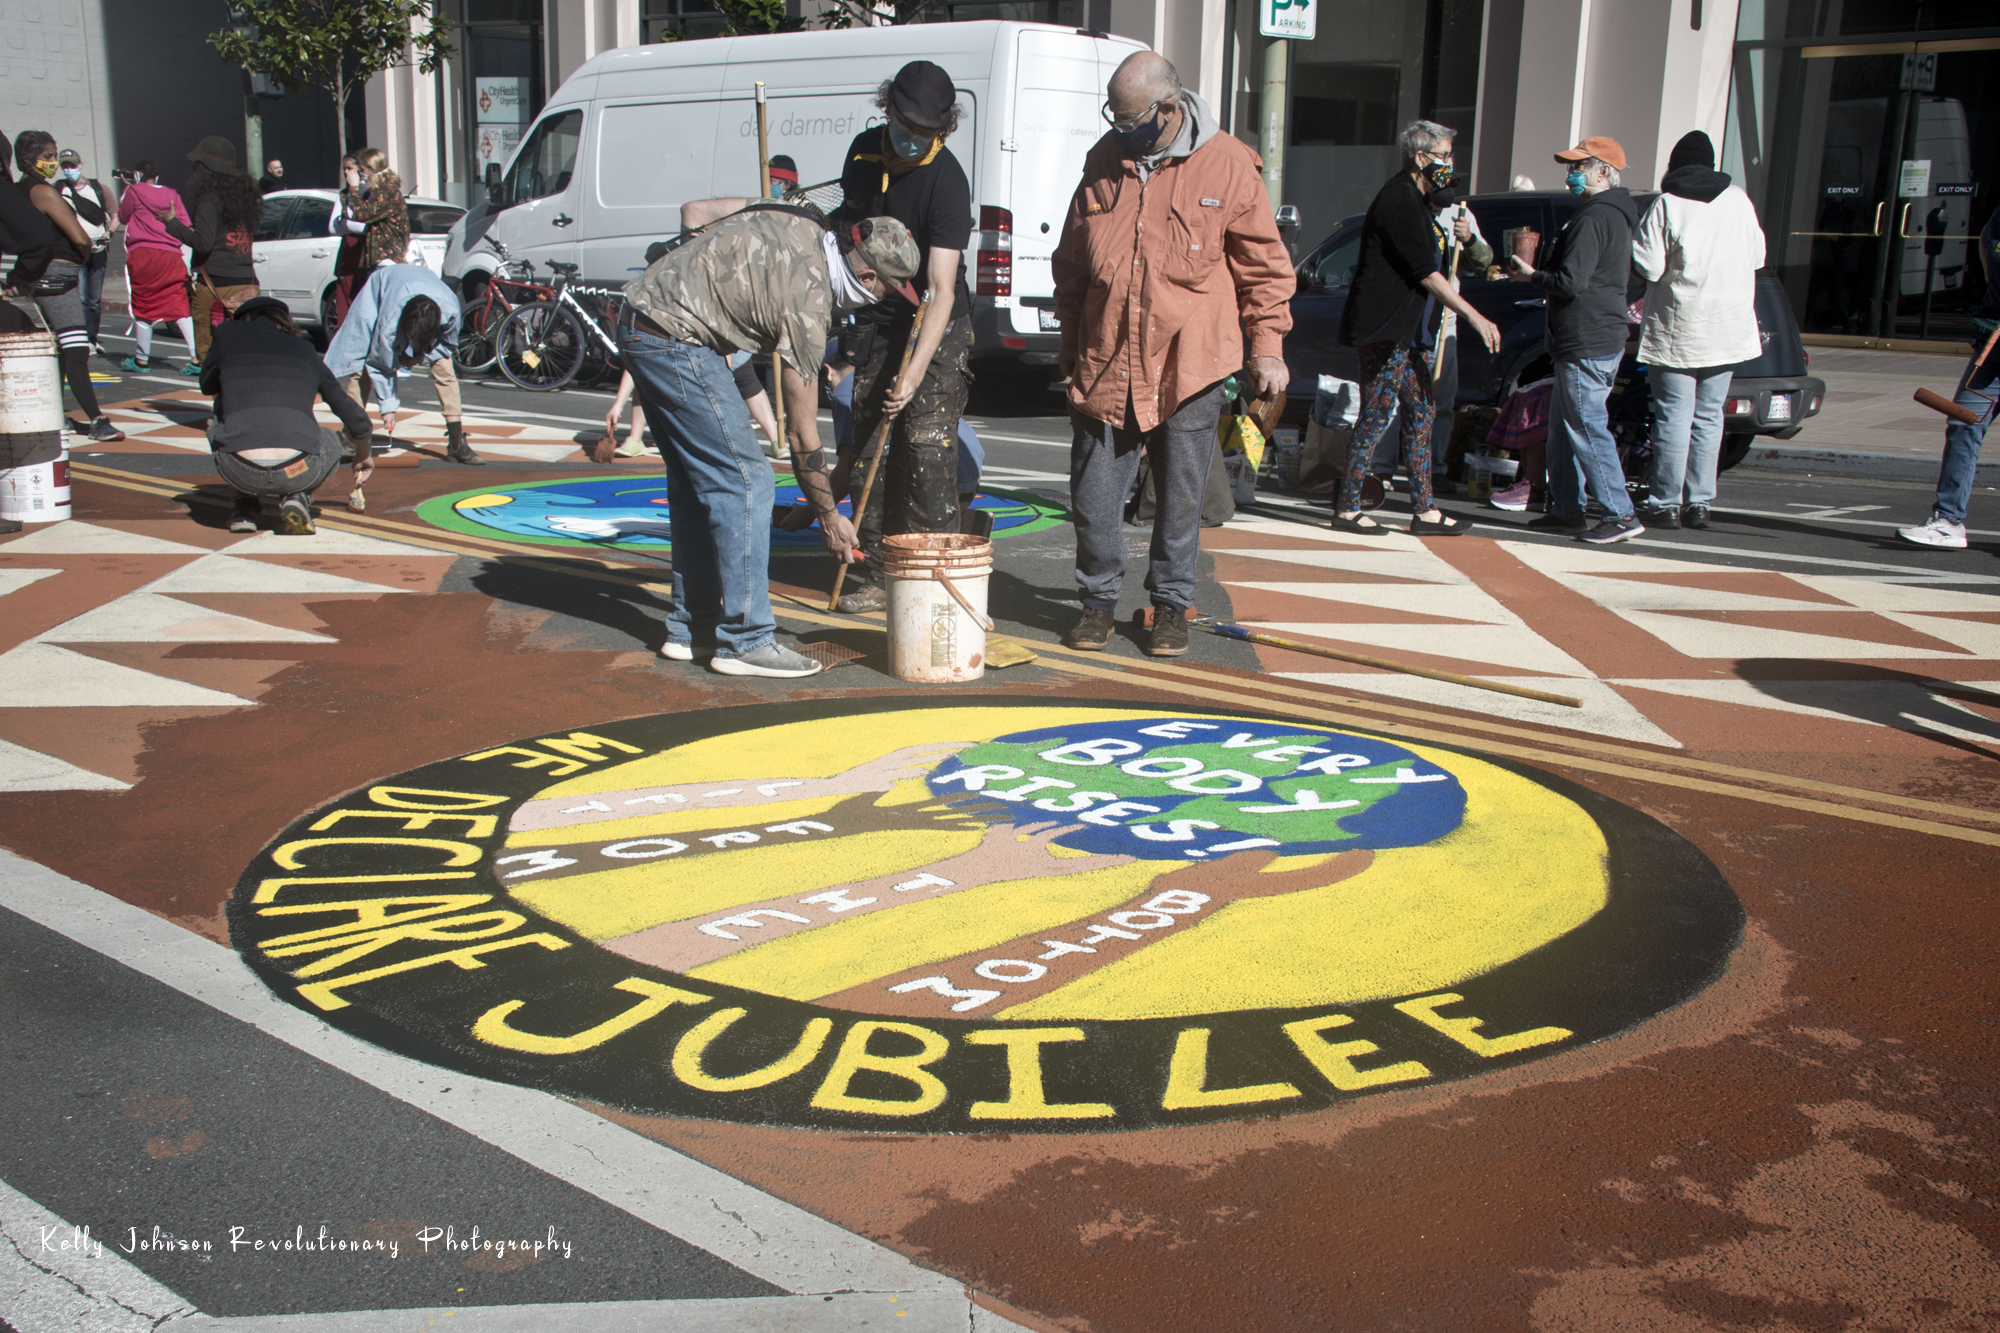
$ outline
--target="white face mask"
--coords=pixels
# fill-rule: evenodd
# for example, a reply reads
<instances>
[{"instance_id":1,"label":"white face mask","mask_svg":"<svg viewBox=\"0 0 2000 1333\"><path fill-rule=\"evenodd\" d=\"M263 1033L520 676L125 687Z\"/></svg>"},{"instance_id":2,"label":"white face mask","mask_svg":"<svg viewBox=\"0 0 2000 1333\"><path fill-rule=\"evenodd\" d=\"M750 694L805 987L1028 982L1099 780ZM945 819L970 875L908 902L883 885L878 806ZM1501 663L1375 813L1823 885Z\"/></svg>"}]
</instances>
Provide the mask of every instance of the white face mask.
<instances>
[{"instance_id":1,"label":"white face mask","mask_svg":"<svg viewBox=\"0 0 2000 1333\"><path fill-rule=\"evenodd\" d=\"M831 233L825 233L822 237L833 301L836 308L843 311L856 310L873 304L880 299L856 278L846 259L839 251L837 242Z\"/></svg>"}]
</instances>

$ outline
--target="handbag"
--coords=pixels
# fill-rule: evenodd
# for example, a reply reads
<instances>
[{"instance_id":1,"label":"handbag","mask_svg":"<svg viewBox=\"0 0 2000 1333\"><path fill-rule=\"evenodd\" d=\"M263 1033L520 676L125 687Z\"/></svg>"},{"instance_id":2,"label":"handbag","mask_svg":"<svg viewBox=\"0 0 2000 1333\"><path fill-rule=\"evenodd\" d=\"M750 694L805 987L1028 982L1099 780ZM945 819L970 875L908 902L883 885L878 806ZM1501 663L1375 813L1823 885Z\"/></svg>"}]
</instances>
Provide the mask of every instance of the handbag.
<instances>
[{"instance_id":1,"label":"handbag","mask_svg":"<svg viewBox=\"0 0 2000 1333\"><path fill-rule=\"evenodd\" d=\"M61 274L46 272L36 283L33 294L37 297L52 297L66 294L76 289L80 280L80 272L71 265L71 271Z\"/></svg>"}]
</instances>

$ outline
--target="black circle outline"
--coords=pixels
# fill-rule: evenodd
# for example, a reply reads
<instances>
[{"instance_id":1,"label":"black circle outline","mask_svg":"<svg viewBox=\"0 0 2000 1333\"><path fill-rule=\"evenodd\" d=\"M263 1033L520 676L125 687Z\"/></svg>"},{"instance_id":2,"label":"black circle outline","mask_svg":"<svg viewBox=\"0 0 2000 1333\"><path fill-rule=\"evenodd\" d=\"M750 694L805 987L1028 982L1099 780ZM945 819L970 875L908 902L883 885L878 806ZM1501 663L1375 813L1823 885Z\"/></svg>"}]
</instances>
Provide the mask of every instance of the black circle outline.
<instances>
[{"instance_id":1,"label":"black circle outline","mask_svg":"<svg viewBox=\"0 0 2000 1333\"><path fill-rule=\"evenodd\" d=\"M685 977L617 955L512 898L484 858L463 888L413 886L408 892L480 892L572 946L555 952L530 947L476 971L434 966L355 988L346 1008L324 1013L297 994L295 978L260 953L257 942L300 929L299 917L276 924L257 918L249 901L264 878L299 874L275 865L271 851L377 784L507 793L511 804L481 811L506 816L550 785L547 772L488 762L469 784L461 755L373 781L297 819L246 868L227 907L232 942L247 964L278 996L343 1031L428 1064L633 1112L853 1132L1077 1133L1205 1123L1315 1110L1358 1097L1475 1077L1612 1037L1697 995L1721 974L1743 931L1743 907L1722 874L1697 847L1648 815L1554 774L1470 748L1424 740L1424 747L1479 760L1549 788L1587 811L1608 846L1608 898L1599 913L1569 932L1450 990L1464 997L1447 1016L1478 1015L1491 1035L1551 1025L1572 1029L1569 1041L1483 1058L1392 1009L1406 995L1358 1004L1230 1011L1196 1017L1062 1021L1086 1034L1083 1042L1043 1047L1046 1096L1052 1102L1109 1102L1119 1113L1109 1120L970 1119L971 1102L1007 1100L1005 1050L956 1042L930 1070L951 1090L943 1105L922 1115L886 1117L820 1110L809 1103L846 1023L870 1017ZM1186 713L1302 725L1268 713L1102 699L966 695L928 701L894 696L824 699L640 716L584 728L655 752L729 732L827 718L924 709L1084 707L1160 715ZM674 1044L687 1029L727 1005L750 1011L731 1031L732 1049L746 1070L783 1055L812 1017L834 1018L836 1032L807 1068L768 1088L709 1094L682 1085L666 1067ZM544 1058L486 1046L468 1035L477 1015L511 998L527 1001L516 1020L523 1028L577 1031L613 1016L633 1001L612 983L634 975L714 996L707 1006L677 1006L588 1052ZM1374 1040L1382 1050L1370 1063L1419 1058L1432 1076L1346 1094L1332 1089L1280 1032L1283 1023L1332 1013L1351 1016L1339 1039ZM1209 1087L1289 1081L1301 1096L1237 1106L1169 1111L1159 1105L1171 1050L1181 1029L1209 1027ZM1048 1027L1056 1023L893 1017L952 1037L980 1029ZM907 1097L909 1084L864 1072L852 1086L858 1096ZM322 871L411 868L380 855ZM884 1032L870 1049L887 1055L905 1038ZM1330 727L1403 745L1408 738L1351 727ZM370 963L437 951L420 944Z\"/></svg>"}]
</instances>

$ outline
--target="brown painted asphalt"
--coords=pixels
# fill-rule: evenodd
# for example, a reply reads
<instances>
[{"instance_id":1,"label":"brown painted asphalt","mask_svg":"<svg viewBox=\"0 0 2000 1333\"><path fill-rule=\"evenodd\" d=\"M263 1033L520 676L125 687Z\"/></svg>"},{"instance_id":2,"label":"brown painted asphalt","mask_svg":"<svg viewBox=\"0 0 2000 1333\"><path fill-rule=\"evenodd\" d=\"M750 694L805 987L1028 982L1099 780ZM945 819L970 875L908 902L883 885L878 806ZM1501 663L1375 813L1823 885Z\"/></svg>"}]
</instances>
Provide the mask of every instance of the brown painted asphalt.
<instances>
[{"instance_id":1,"label":"brown painted asphalt","mask_svg":"<svg viewBox=\"0 0 2000 1333\"><path fill-rule=\"evenodd\" d=\"M1081 1333L1356 1330L1975 1329L2000 1323L2000 1011L1991 997L2000 947L2000 769L1992 749L1881 727L1655 692L1646 714L1683 748L1280 677L1330 664L1266 649L1254 670L1069 652L1037 641L1038 664L986 677L982 692L1258 710L1501 754L1574 781L1656 817L1709 855L1741 897L1750 924L1724 976L1688 1003L1615 1038L1481 1078L1202 1128L1051 1136L847 1134L603 1114L965 1282L1022 1324ZM290 556L271 542L256 557L413 593L187 594L194 607L323 635L331 642L82 642L69 651L251 700L254 706L0 707L0 738L134 785L124 791L20 792L0 798L10 849L222 942L225 901L241 870L289 820L373 778L546 731L653 713L836 695L918 694L865 663L799 683L734 681L578 635L575 620L642 628L666 593L656 564L519 547L427 527L408 510L431 495L549 475L427 467L377 473L367 516L326 507L321 528L420 546L426 554ZM1489 540L1433 541L1435 552L1603 677L1690 678L1629 637L1630 625ZM77 519L115 531L224 550L226 504L209 476L157 478L77 464ZM65 571L9 594L4 650L187 563L173 554L27 555L4 542L0 567ZM1286 540L1212 535L1217 561L1296 590L1306 573L1257 574ZM801 632L855 622L780 599L781 626ZM1240 591L1236 614L1280 623L1310 618L1280 602L1253 611ZM1915 654L1932 640L1886 622L1878 641ZM1828 680L1909 664L1817 666ZM1994 663L1965 661L1953 680L1992 680Z\"/></svg>"}]
</instances>

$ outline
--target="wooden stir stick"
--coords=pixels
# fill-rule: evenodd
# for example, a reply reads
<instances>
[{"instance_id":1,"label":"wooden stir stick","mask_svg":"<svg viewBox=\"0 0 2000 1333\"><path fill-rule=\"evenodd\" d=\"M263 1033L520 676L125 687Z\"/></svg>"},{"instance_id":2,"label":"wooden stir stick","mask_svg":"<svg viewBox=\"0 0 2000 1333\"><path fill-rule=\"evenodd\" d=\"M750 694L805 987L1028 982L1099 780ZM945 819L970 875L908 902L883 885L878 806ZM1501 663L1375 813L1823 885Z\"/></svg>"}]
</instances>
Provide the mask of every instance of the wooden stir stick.
<instances>
[{"instance_id":1,"label":"wooden stir stick","mask_svg":"<svg viewBox=\"0 0 2000 1333\"><path fill-rule=\"evenodd\" d=\"M854 505L852 517L858 541L860 528L886 448L888 435L897 414L885 413L874 434L871 444L872 452L861 492ZM895 382L899 390L910 363L930 304L930 297L927 293L919 305L909 336ZM842 594L848 566L843 560L838 566L833 588L827 606L827 612L836 612Z\"/></svg>"}]
</instances>

